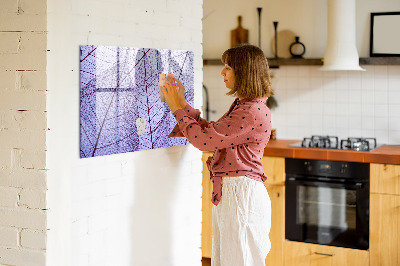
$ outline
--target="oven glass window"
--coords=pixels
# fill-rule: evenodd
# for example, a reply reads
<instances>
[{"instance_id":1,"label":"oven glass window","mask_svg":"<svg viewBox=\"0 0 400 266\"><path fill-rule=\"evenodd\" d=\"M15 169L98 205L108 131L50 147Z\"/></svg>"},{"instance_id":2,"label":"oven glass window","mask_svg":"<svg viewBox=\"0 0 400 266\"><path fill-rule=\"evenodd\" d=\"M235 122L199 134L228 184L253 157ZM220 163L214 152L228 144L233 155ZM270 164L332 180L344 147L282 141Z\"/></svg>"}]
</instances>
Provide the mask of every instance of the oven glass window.
<instances>
[{"instance_id":1,"label":"oven glass window","mask_svg":"<svg viewBox=\"0 0 400 266\"><path fill-rule=\"evenodd\" d=\"M356 228L356 191L342 188L317 187L309 186L298 186L297 197L298 209L297 222L299 224L305 224L313 226L318 226L342 229L343 230Z\"/></svg>"}]
</instances>

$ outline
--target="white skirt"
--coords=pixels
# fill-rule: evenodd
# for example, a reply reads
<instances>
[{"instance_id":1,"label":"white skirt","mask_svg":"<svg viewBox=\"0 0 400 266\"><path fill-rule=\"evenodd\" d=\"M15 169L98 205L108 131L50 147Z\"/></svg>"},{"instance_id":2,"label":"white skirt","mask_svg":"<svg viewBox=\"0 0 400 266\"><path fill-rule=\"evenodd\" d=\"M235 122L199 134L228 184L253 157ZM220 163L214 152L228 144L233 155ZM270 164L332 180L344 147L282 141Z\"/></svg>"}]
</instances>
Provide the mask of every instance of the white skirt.
<instances>
[{"instance_id":1,"label":"white skirt","mask_svg":"<svg viewBox=\"0 0 400 266\"><path fill-rule=\"evenodd\" d=\"M271 247L269 236L271 221L271 202L267 191L263 183L244 176L238 177L222 177L222 195L221 200L217 206L213 205L212 218L213 227L212 248L212 266L261 266L265 265L265 259Z\"/></svg>"}]
</instances>

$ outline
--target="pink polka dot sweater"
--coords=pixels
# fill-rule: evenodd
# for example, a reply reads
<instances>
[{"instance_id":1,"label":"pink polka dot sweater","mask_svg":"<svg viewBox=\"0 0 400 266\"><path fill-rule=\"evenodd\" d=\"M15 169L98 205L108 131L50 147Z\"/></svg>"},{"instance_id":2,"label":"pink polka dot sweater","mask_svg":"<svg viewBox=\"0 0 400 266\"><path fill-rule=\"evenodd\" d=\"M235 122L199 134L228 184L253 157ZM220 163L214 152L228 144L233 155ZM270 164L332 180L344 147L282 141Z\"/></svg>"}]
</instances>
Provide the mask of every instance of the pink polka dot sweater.
<instances>
[{"instance_id":1,"label":"pink polka dot sweater","mask_svg":"<svg viewBox=\"0 0 400 266\"><path fill-rule=\"evenodd\" d=\"M214 151L214 155L208 158L207 163L213 185L213 193L211 201L214 205L218 205L222 197L221 181L224 176L245 176L263 182L267 179L261 161L265 147L269 141L271 126L271 120L270 111L266 105L267 96L263 98L235 100L226 114L224 114L217 122L209 122L200 117L200 111L192 108L188 104L185 109L179 109L173 113L179 124L174 128L169 137L186 137L191 144L202 151Z\"/></svg>"}]
</instances>

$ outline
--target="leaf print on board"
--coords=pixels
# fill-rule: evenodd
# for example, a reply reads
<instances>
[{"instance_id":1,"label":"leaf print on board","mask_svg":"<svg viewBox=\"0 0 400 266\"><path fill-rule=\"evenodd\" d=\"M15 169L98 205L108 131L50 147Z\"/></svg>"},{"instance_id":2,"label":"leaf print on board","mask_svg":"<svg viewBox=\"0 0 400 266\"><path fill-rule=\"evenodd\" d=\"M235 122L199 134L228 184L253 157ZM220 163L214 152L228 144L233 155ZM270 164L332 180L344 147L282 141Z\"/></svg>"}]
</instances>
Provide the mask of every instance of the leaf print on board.
<instances>
[{"instance_id":1,"label":"leaf print on board","mask_svg":"<svg viewBox=\"0 0 400 266\"><path fill-rule=\"evenodd\" d=\"M80 50L80 156L82 158L114 154L189 144L185 138L167 138L176 123L171 112L165 102L161 102L158 84L158 78L160 73L172 73L185 85L185 96L188 103L193 105L194 93L193 52L189 51L107 46L81 45Z\"/></svg>"}]
</instances>

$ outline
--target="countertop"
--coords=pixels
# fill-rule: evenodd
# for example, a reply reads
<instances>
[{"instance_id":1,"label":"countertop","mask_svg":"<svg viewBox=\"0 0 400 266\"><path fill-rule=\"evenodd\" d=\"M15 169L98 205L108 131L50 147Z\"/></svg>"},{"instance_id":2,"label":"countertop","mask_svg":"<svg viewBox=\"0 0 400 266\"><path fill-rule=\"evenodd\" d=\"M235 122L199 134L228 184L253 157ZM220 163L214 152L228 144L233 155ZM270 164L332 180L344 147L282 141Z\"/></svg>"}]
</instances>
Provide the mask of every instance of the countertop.
<instances>
[{"instance_id":1,"label":"countertop","mask_svg":"<svg viewBox=\"0 0 400 266\"><path fill-rule=\"evenodd\" d=\"M371 151L366 152L366 151L339 150L331 149L307 148L295 147L291 147L288 145L302 141L300 140L270 140L264 151L264 156L271 156L291 158L313 159L320 160L326 160L373 163L394 164L400 165L400 145L383 145Z\"/></svg>"}]
</instances>

